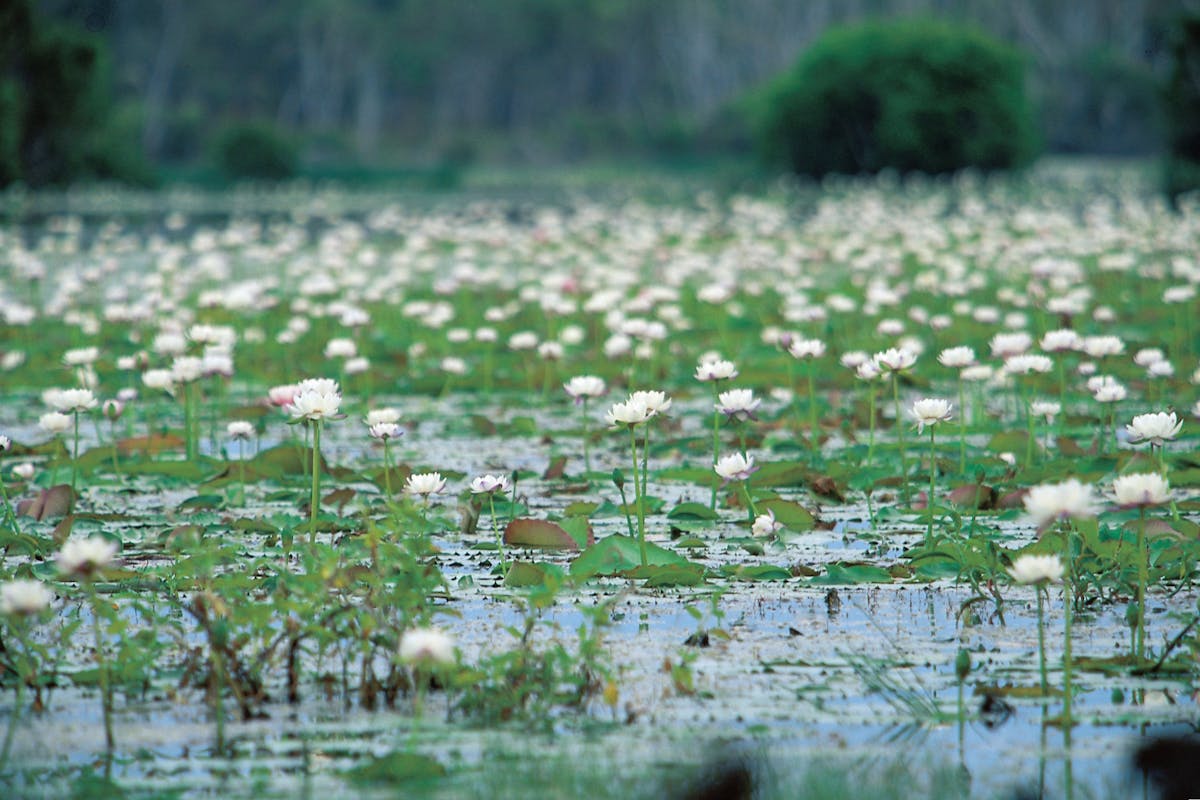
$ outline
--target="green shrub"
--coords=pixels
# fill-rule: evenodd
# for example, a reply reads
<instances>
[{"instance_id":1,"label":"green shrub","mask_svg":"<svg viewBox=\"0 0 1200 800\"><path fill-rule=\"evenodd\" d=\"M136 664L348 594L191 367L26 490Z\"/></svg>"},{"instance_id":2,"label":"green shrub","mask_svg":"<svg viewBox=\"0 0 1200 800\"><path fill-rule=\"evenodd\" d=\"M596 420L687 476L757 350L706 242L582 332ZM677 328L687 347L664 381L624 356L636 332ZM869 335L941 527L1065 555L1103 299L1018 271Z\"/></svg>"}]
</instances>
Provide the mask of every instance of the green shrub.
<instances>
[{"instance_id":1,"label":"green shrub","mask_svg":"<svg viewBox=\"0 0 1200 800\"><path fill-rule=\"evenodd\" d=\"M915 19L891 22L874 22L830 29L801 55L795 65L763 90L754 103L754 128L762 155L801 174L816 176L832 173L873 173L886 168L939 174L970 166L988 169L1015 167L1030 162L1037 150L1033 115L1025 92L1023 59L1016 50L974 29L930 20Z\"/></svg>"},{"instance_id":2,"label":"green shrub","mask_svg":"<svg viewBox=\"0 0 1200 800\"><path fill-rule=\"evenodd\" d=\"M294 177L297 173L299 160L296 145L273 124L262 121L234 123L225 128L217 137L215 145L215 159L217 168L230 180L280 181Z\"/></svg>"},{"instance_id":3,"label":"green shrub","mask_svg":"<svg viewBox=\"0 0 1200 800\"><path fill-rule=\"evenodd\" d=\"M1200 69L1200 13L1194 12L1177 17L1172 32L1172 68L1166 91L1165 103L1167 122L1168 144L1164 178L1165 190L1173 202L1183 193L1200 189L1200 87L1194 77Z\"/></svg>"}]
</instances>

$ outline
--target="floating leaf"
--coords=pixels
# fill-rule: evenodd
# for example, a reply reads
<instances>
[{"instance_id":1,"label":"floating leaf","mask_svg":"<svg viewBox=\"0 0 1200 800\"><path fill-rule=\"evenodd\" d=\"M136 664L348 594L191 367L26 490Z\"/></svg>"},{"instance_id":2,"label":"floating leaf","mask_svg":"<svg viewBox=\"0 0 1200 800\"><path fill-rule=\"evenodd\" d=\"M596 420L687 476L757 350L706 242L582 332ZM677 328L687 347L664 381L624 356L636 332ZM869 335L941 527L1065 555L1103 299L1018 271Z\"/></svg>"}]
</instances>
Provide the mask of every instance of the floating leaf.
<instances>
[{"instance_id":1,"label":"floating leaf","mask_svg":"<svg viewBox=\"0 0 1200 800\"><path fill-rule=\"evenodd\" d=\"M745 581L772 581L787 580L793 577L789 569L772 565L758 565L754 566L738 565L725 565L721 569L722 574L731 579Z\"/></svg>"},{"instance_id":2,"label":"floating leaf","mask_svg":"<svg viewBox=\"0 0 1200 800\"><path fill-rule=\"evenodd\" d=\"M185 449L185 443L184 438L170 434L157 434L153 435L128 438L117 441L118 451L123 455L129 455L135 453L157 454L168 451L176 451Z\"/></svg>"},{"instance_id":3,"label":"floating leaf","mask_svg":"<svg viewBox=\"0 0 1200 800\"><path fill-rule=\"evenodd\" d=\"M761 500L756 503L756 508L761 514L770 509L777 521L793 531L802 532L811 530L815 527L816 521L813 515L806 509L798 503L778 498Z\"/></svg>"},{"instance_id":4,"label":"floating leaf","mask_svg":"<svg viewBox=\"0 0 1200 800\"><path fill-rule=\"evenodd\" d=\"M21 501L18 505L16 510L18 514L29 516L38 521L44 520L48 518L62 516L70 512L75 498L74 492L69 484L59 484L43 490L33 497Z\"/></svg>"},{"instance_id":5,"label":"floating leaf","mask_svg":"<svg viewBox=\"0 0 1200 800\"><path fill-rule=\"evenodd\" d=\"M542 480L556 480L560 479L564 476L567 459L565 456L557 456L552 459L542 476Z\"/></svg>"},{"instance_id":6,"label":"floating leaf","mask_svg":"<svg viewBox=\"0 0 1200 800\"><path fill-rule=\"evenodd\" d=\"M589 501L574 501L566 506L563 511L564 516L568 517L583 516L589 516L598 509L600 504Z\"/></svg>"},{"instance_id":7,"label":"floating leaf","mask_svg":"<svg viewBox=\"0 0 1200 800\"><path fill-rule=\"evenodd\" d=\"M176 508L179 510L219 509L223 503L224 498L219 495L205 494L191 497L181 502Z\"/></svg>"},{"instance_id":8,"label":"floating leaf","mask_svg":"<svg viewBox=\"0 0 1200 800\"><path fill-rule=\"evenodd\" d=\"M674 520L682 519L703 520L712 520L717 519L719 515L708 506L694 502L684 502L674 507L667 515L668 518Z\"/></svg>"},{"instance_id":9,"label":"floating leaf","mask_svg":"<svg viewBox=\"0 0 1200 800\"><path fill-rule=\"evenodd\" d=\"M894 579L887 570L878 566L860 563L836 562L826 565L826 574L809 580L809 585L846 585L870 583L891 583Z\"/></svg>"},{"instance_id":10,"label":"floating leaf","mask_svg":"<svg viewBox=\"0 0 1200 800\"><path fill-rule=\"evenodd\" d=\"M606 576L616 575L641 566L640 546L636 540L621 534L614 534L603 539L588 548L573 560L570 566L570 571L573 576L583 578L599 575ZM648 565L676 565L689 563L683 556L654 544L646 542L647 560Z\"/></svg>"},{"instance_id":11,"label":"floating leaf","mask_svg":"<svg viewBox=\"0 0 1200 800\"><path fill-rule=\"evenodd\" d=\"M329 506L336 506L339 513L343 513L345 505L356 496L356 491L348 487L343 487L334 490L326 495L321 500L322 504Z\"/></svg>"},{"instance_id":12,"label":"floating leaf","mask_svg":"<svg viewBox=\"0 0 1200 800\"><path fill-rule=\"evenodd\" d=\"M638 566L624 573L628 578L645 580L644 586L648 588L676 586L695 586L704 582L705 571L702 565L691 563L677 564Z\"/></svg>"},{"instance_id":13,"label":"floating leaf","mask_svg":"<svg viewBox=\"0 0 1200 800\"><path fill-rule=\"evenodd\" d=\"M349 781L356 784L395 784L413 781L425 781L446 776L446 768L432 757L411 752L396 752L381 757L377 757L362 765L346 770L341 774Z\"/></svg>"},{"instance_id":14,"label":"floating leaf","mask_svg":"<svg viewBox=\"0 0 1200 800\"><path fill-rule=\"evenodd\" d=\"M511 520L504 532L504 542L509 545L562 549L580 549L583 543L562 526L551 521L525 518ZM582 520L587 525L586 518L575 517L571 520Z\"/></svg>"},{"instance_id":15,"label":"floating leaf","mask_svg":"<svg viewBox=\"0 0 1200 800\"><path fill-rule=\"evenodd\" d=\"M517 561L510 565L504 579L504 586L515 588L546 585L548 583L561 584L564 578L564 572L561 566L544 563L536 563Z\"/></svg>"}]
</instances>

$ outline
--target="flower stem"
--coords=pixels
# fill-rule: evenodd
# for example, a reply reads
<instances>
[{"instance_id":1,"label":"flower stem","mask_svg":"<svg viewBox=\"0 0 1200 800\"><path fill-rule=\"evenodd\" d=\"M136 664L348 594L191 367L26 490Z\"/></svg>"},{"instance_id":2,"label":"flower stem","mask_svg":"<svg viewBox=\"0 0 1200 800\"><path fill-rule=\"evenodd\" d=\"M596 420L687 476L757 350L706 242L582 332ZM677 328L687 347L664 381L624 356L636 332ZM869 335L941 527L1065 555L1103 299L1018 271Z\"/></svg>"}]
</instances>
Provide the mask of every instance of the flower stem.
<instances>
[{"instance_id":1,"label":"flower stem","mask_svg":"<svg viewBox=\"0 0 1200 800\"><path fill-rule=\"evenodd\" d=\"M749 479L747 478L741 482L743 491L749 512L749 517L752 524L757 515L756 509L749 488Z\"/></svg>"},{"instance_id":2,"label":"flower stem","mask_svg":"<svg viewBox=\"0 0 1200 800\"><path fill-rule=\"evenodd\" d=\"M934 507L934 502L936 487L936 480L937 468L935 444L935 425L930 425L930 439L929 458L930 480L929 491L926 506L926 511L928 516L925 540L927 544L932 539Z\"/></svg>"},{"instance_id":3,"label":"flower stem","mask_svg":"<svg viewBox=\"0 0 1200 800\"><path fill-rule=\"evenodd\" d=\"M588 413L588 397L584 396L582 400L583 424L583 448L585 463L585 472L591 474L590 451L590 421Z\"/></svg>"},{"instance_id":4,"label":"flower stem","mask_svg":"<svg viewBox=\"0 0 1200 800\"><path fill-rule=\"evenodd\" d=\"M15 732L24 704L24 690L28 675L25 669L17 669L16 697L13 711L9 719L2 749L0 749L0 773L3 773L8 761ZM18 628L15 632L17 640L21 643L23 653L28 650ZM16 624L21 625L20 620Z\"/></svg>"},{"instance_id":5,"label":"flower stem","mask_svg":"<svg viewBox=\"0 0 1200 800\"><path fill-rule=\"evenodd\" d=\"M714 466L719 460L719 454L720 444L719 433L720 411L716 407L719 403L719 397L718 382L713 380L713 394L714 404L712 429L713 437L713 462ZM715 510L717 495L717 485L714 481L710 498L710 510Z\"/></svg>"},{"instance_id":6,"label":"flower stem","mask_svg":"<svg viewBox=\"0 0 1200 800\"><path fill-rule=\"evenodd\" d=\"M1044 600L1043 596L1045 589L1040 583L1035 589L1037 598L1038 628L1039 664L1042 697L1047 696L1048 688L1045 643L1044 616Z\"/></svg>"},{"instance_id":7,"label":"flower stem","mask_svg":"<svg viewBox=\"0 0 1200 800\"><path fill-rule=\"evenodd\" d=\"M1064 627L1063 670L1064 696L1062 722L1064 729L1069 731L1072 724L1072 630L1074 597L1073 596L1073 584L1072 529L1068 527L1065 538L1066 546L1065 571L1063 587L1064 605Z\"/></svg>"},{"instance_id":8,"label":"flower stem","mask_svg":"<svg viewBox=\"0 0 1200 800\"><path fill-rule=\"evenodd\" d=\"M92 624L94 641L102 699L102 704L105 734L106 752L110 759L114 748L114 741L112 721L112 695L99 617L99 603L93 582L89 577L84 582L91 608Z\"/></svg>"},{"instance_id":9,"label":"flower stem","mask_svg":"<svg viewBox=\"0 0 1200 800\"><path fill-rule=\"evenodd\" d=\"M868 384L869 402L869 431L867 461L867 468L870 469L873 464L873 457L875 446L876 418L876 388L873 382Z\"/></svg>"},{"instance_id":10,"label":"flower stem","mask_svg":"<svg viewBox=\"0 0 1200 800\"><path fill-rule=\"evenodd\" d=\"M907 457L905 442L904 427L899 394L899 374L893 370L892 376L894 404L895 412L895 421L901 460L902 480L902 497L906 507L909 505L909 489L908 480Z\"/></svg>"},{"instance_id":11,"label":"flower stem","mask_svg":"<svg viewBox=\"0 0 1200 800\"><path fill-rule=\"evenodd\" d=\"M1145 598L1148 580L1148 555L1146 537L1145 505L1139 505L1139 523L1137 537L1138 576L1137 599L1137 612L1136 645L1135 651L1138 667L1142 663L1144 656Z\"/></svg>"},{"instance_id":12,"label":"flower stem","mask_svg":"<svg viewBox=\"0 0 1200 800\"><path fill-rule=\"evenodd\" d=\"M74 419L73 451L72 462L72 481L71 485L73 497L76 493L78 469L79 447L79 412L75 411L73 415Z\"/></svg>"},{"instance_id":13,"label":"flower stem","mask_svg":"<svg viewBox=\"0 0 1200 800\"><path fill-rule=\"evenodd\" d=\"M807 368L807 379L809 399L809 426L810 444L814 463L820 458L820 441L819 436L817 407L814 377L815 366L811 358Z\"/></svg>"},{"instance_id":14,"label":"flower stem","mask_svg":"<svg viewBox=\"0 0 1200 800\"><path fill-rule=\"evenodd\" d=\"M5 514L7 519L12 525L13 532L19 536L20 532L16 514L9 500L6 487L1 475L0 478L0 500L2 500Z\"/></svg>"},{"instance_id":15,"label":"flower stem","mask_svg":"<svg viewBox=\"0 0 1200 800\"><path fill-rule=\"evenodd\" d=\"M390 478L391 467L389 447L389 442L388 438L383 438L384 462L384 479L386 498L387 504L391 504L393 495Z\"/></svg>"},{"instance_id":16,"label":"flower stem","mask_svg":"<svg viewBox=\"0 0 1200 800\"><path fill-rule=\"evenodd\" d=\"M645 539L644 509L641 485L638 474L638 459L635 426L629 426L631 440L633 479L635 490L635 503L637 507L638 519L638 539L642 566L647 566L648 560Z\"/></svg>"},{"instance_id":17,"label":"flower stem","mask_svg":"<svg viewBox=\"0 0 1200 800\"><path fill-rule=\"evenodd\" d=\"M310 502L310 521L309 540L310 544L315 543L319 497L320 471L319 465L321 420L312 420L313 437L312 458L312 486Z\"/></svg>"},{"instance_id":18,"label":"flower stem","mask_svg":"<svg viewBox=\"0 0 1200 800\"><path fill-rule=\"evenodd\" d=\"M958 382L959 416L960 449L959 470L960 474L966 475L966 448L967 416L965 412L965 396L963 382L960 374Z\"/></svg>"},{"instance_id":19,"label":"flower stem","mask_svg":"<svg viewBox=\"0 0 1200 800\"><path fill-rule=\"evenodd\" d=\"M489 492L488 496L493 533L497 541L500 557L500 565L502 574L506 573L506 560L503 537L498 529L494 507L494 492Z\"/></svg>"}]
</instances>

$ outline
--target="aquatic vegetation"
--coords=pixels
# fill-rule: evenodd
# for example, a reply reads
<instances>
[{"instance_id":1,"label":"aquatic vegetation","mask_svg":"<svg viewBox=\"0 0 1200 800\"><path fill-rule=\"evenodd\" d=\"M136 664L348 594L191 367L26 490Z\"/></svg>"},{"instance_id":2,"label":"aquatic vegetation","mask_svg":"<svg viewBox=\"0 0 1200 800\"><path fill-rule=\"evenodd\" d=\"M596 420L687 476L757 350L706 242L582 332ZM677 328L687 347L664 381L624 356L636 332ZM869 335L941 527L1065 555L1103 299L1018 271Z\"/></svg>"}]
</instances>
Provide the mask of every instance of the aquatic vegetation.
<instances>
[{"instance_id":1,"label":"aquatic vegetation","mask_svg":"<svg viewBox=\"0 0 1200 800\"><path fill-rule=\"evenodd\" d=\"M1125 178L1093 193L1086 177L1066 170L1011 184L967 175L948 182L855 181L672 203L580 197L518 208L487 200L409 208L392 198L328 193L239 196L213 214L189 196L172 218L121 216L104 204L4 228L0 364L8 396L0 408L0 685L6 692L4 780L28 781L52 767L28 742L54 737L73 708L96 708L109 780L132 777L140 744L128 720L157 701L199 711L204 735L179 732L214 771L264 745L251 723L296 714L386 714L404 734L396 761L369 761L330 747L328 777L371 764L394 778L406 764L451 779L438 739L500 726L565 733L598 727L619 738L652 726L689 733L697 718L769 742L807 731L917 723L938 741L943 723L957 723L962 762L986 697L1012 704L1020 739L1045 740L1040 716L1081 738L1132 720L1187 718L1199 668L1193 589L1200 564L1200 466L1187 413L1198 405L1200 341L1173 328L1183 290L1196 285L1194 209L1173 216ZM87 746L64 740L63 753L96 755L100 734ZM910 487L928 461L925 501ZM1061 618L1062 644L1045 640Z\"/></svg>"}]
</instances>

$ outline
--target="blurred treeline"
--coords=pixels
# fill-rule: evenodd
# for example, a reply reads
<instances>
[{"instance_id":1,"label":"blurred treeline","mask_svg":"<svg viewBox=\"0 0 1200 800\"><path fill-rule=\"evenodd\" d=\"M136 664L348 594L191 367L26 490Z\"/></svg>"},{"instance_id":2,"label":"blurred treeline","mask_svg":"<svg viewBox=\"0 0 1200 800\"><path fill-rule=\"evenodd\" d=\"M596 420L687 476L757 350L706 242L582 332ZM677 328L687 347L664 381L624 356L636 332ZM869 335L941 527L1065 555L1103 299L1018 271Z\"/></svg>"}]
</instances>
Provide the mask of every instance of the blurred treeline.
<instances>
[{"instance_id":1,"label":"blurred treeline","mask_svg":"<svg viewBox=\"0 0 1200 800\"><path fill-rule=\"evenodd\" d=\"M923 14L970 23L1020 48L1029 58L1030 91L1040 115L1041 139L1049 151L1139 155L1162 150L1161 87L1169 70L1169 25L1186 0L519 0L0 0L0 7L30 5L42 19L94 35L109 105L103 124L110 142L137 149L137 155L158 169L207 163L227 126L244 121L270 124L297 145L305 163L376 165L482 160L540 162L611 156L670 157L748 151L748 132L740 104L749 92L794 62L801 50L831 25L865 18ZM11 52L2 54L11 71Z\"/></svg>"}]
</instances>

